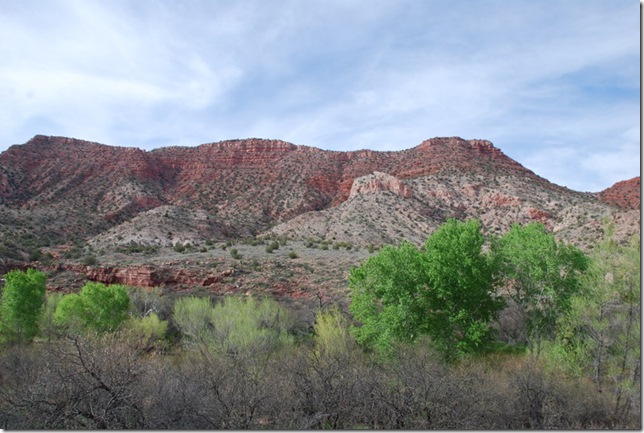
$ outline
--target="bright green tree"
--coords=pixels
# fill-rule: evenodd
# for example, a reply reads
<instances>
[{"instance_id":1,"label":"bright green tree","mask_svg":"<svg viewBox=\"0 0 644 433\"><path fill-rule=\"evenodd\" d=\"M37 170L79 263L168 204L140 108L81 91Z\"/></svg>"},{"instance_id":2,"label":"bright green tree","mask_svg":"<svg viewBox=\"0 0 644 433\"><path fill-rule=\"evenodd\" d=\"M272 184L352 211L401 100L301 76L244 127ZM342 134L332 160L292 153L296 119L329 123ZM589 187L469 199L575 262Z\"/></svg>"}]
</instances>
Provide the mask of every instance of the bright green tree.
<instances>
[{"instance_id":1,"label":"bright green tree","mask_svg":"<svg viewBox=\"0 0 644 433\"><path fill-rule=\"evenodd\" d=\"M78 294L67 294L59 301L54 314L54 322L59 325L63 325L73 330L93 330L101 333L115 331L128 316L130 301L125 287L121 285L106 285L96 282L88 282Z\"/></svg>"},{"instance_id":2,"label":"bright green tree","mask_svg":"<svg viewBox=\"0 0 644 433\"><path fill-rule=\"evenodd\" d=\"M494 262L482 251L484 240L477 220L462 222L453 219L446 222L427 239L424 252L409 243L403 243L398 248L387 246L350 273L350 285L352 293L350 309L354 316L363 325L352 328L358 342L362 343L384 352L391 350L393 342L412 342L422 335L429 335L433 344L446 359L453 359L482 349L490 338L489 323L502 304L493 295L495 276Z\"/></svg>"},{"instance_id":3,"label":"bright green tree","mask_svg":"<svg viewBox=\"0 0 644 433\"><path fill-rule=\"evenodd\" d=\"M479 221L473 219L463 222L451 219L428 238L425 247L426 269L430 290L425 292L432 317L428 334L439 344L442 352L448 354L460 354L479 351L490 341L489 324L497 312L502 306L502 302L494 296L497 270L489 255L482 252L484 241Z\"/></svg>"},{"instance_id":4,"label":"bright green tree","mask_svg":"<svg viewBox=\"0 0 644 433\"><path fill-rule=\"evenodd\" d=\"M209 336L210 320L212 315L213 305L209 298L201 298L193 296L178 299L173 306L173 313L172 318L174 323L186 339L193 343L207 343Z\"/></svg>"},{"instance_id":5,"label":"bright green tree","mask_svg":"<svg viewBox=\"0 0 644 433\"><path fill-rule=\"evenodd\" d=\"M351 328L358 342L382 352L390 351L394 341L409 342L414 341L418 335L424 332L425 312L424 298L420 295L427 289L427 283L422 254L415 246L405 241L398 247L384 246L378 254L371 257L358 267L351 270L349 278L351 293L350 310L356 320L361 321L361 326Z\"/></svg>"},{"instance_id":6,"label":"bright green tree","mask_svg":"<svg viewBox=\"0 0 644 433\"><path fill-rule=\"evenodd\" d=\"M156 347L162 347L168 326L168 322L164 320L160 320L156 313L151 313L143 317L130 317L126 323L130 334L141 347L148 349L152 349Z\"/></svg>"},{"instance_id":7,"label":"bright green tree","mask_svg":"<svg viewBox=\"0 0 644 433\"><path fill-rule=\"evenodd\" d=\"M505 285L509 292L509 298L515 303L522 315L525 326L525 338L531 353L540 354L542 340L554 337L557 319L569 310L571 297L580 291L582 274L588 265L588 260L582 251L571 245L556 241L553 235L547 231L542 223L530 223L524 226L513 224L507 233L495 241L493 247L500 266L500 271Z\"/></svg>"},{"instance_id":8,"label":"bright green tree","mask_svg":"<svg viewBox=\"0 0 644 433\"><path fill-rule=\"evenodd\" d=\"M5 276L5 282L0 303L0 332L5 340L18 343L31 341L38 331L38 320L45 298L45 284L46 278L43 272L31 269L25 271L15 270L8 272Z\"/></svg>"}]
</instances>

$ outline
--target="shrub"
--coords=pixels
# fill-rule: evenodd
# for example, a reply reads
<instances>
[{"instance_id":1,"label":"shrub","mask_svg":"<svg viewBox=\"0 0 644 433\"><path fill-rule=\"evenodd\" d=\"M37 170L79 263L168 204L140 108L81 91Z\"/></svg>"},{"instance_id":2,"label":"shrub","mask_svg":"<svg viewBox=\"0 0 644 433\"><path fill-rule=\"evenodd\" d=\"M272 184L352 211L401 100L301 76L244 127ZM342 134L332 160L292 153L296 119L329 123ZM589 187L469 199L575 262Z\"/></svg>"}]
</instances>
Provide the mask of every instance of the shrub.
<instances>
[{"instance_id":1,"label":"shrub","mask_svg":"<svg viewBox=\"0 0 644 433\"><path fill-rule=\"evenodd\" d=\"M225 298L223 302L213 305L209 299L192 297L179 300L175 303L173 318L176 325L190 344L206 348L211 351L233 356L241 356L272 351L282 345L293 341L288 331L292 324L292 318L288 311L279 305L276 301L268 299L260 300L230 296Z\"/></svg>"}]
</instances>

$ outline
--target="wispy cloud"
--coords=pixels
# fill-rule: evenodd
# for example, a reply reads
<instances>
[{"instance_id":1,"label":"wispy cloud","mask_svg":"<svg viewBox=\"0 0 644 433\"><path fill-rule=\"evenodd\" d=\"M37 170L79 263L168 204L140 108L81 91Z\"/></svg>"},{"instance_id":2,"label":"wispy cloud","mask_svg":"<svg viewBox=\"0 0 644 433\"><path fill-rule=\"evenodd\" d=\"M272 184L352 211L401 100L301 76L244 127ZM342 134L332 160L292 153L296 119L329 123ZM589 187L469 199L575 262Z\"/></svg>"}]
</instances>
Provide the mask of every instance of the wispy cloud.
<instances>
[{"instance_id":1,"label":"wispy cloud","mask_svg":"<svg viewBox=\"0 0 644 433\"><path fill-rule=\"evenodd\" d=\"M496 143L505 153L552 181L580 190L597 190L639 173L639 112L639 8L629 0L598 1L564 0L546 2L494 0L315 1L258 0L165 2L152 0L27 0L19 2L0 0L0 114L0 149L25 141L36 133L70 136L113 144L150 148L174 144L189 145L230 138L266 137L337 150L365 148L388 150L407 148L433 136L457 135L467 138L486 138Z\"/></svg>"}]
</instances>

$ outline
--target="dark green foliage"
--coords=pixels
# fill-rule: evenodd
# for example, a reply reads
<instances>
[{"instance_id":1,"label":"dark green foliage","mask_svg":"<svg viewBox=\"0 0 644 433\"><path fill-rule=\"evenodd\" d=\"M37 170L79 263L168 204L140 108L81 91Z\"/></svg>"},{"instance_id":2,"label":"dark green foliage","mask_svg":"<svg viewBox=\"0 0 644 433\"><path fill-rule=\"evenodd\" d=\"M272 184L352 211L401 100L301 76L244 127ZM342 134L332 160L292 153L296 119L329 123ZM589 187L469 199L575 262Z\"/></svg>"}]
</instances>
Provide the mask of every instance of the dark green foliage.
<instances>
[{"instance_id":1,"label":"dark green foliage","mask_svg":"<svg viewBox=\"0 0 644 433\"><path fill-rule=\"evenodd\" d=\"M38 320L45 298L45 274L32 268L25 271L16 270L8 272L4 277L5 283L0 301L0 337L11 342L28 342L36 335L38 328Z\"/></svg>"},{"instance_id":2,"label":"dark green foliage","mask_svg":"<svg viewBox=\"0 0 644 433\"><path fill-rule=\"evenodd\" d=\"M279 249L280 244L279 243L278 241L274 241L267 245L266 247L266 251L267 253L271 253L275 250Z\"/></svg>"},{"instance_id":3,"label":"dark green foliage","mask_svg":"<svg viewBox=\"0 0 644 433\"><path fill-rule=\"evenodd\" d=\"M87 254L89 255L84 256L81 262L83 265L88 266L95 266L98 262L96 256L92 254Z\"/></svg>"}]
</instances>

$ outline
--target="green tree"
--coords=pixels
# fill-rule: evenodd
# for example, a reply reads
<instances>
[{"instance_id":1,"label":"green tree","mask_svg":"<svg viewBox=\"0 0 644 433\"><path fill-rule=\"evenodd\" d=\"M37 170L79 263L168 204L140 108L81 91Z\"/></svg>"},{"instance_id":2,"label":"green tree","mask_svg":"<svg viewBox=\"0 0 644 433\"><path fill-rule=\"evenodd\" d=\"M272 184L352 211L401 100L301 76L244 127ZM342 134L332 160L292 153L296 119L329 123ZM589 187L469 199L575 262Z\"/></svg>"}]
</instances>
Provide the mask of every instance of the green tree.
<instances>
[{"instance_id":1,"label":"green tree","mask_svg":"<svg viewBox=\"0 0 644 433\"><path fill-rule=\"evenodd\" d=\"M640 240L634 236L627 245L620 245L612 238L612 227L607 227L605 239L595 246L590 255L590 265L583 279L584 290L572 297L570 311L560 318L556 341L548 347L547 353L549 361L573 374L590 376L598 392L603 394L610 393L613 397L613 411L616 416L625 417L640 404L636 401L640 388L639 372L641 357L641 283Z\"/></svg>"},{"instance_id":2,"label":"green tree","mask_svg":"<svg viewBox=\"0 0 644 433\"><path fill-rule=\"evenodd\" d=\"M132 317L126 322L127 326L127 330L140 347L148 349L153 349L157 347L162 347L167 332L168 322L164 320L160 320L156 313L151 313L143 317Z\"/></svg>"},{"instance_id":3,"label":"green tree","mask_svg":"<svg viewBox=\"0 0 644 433\"><path fill-rule=\"evenodd\" d=\"M8 272L5 276L5 282L0 303L0 331L5 340L18 343L31 341L38 331L38 320L45 298L45 284L46 278L43 272L31 269L25 271L15 270Z\"/></svg>"},{"instance_id":4,"label":"green tree","mask_svg":"<svg viewBox=\"0 0 644 433\"><path fill-rule=\"evenodd\" d=\"M488 254L484 254L482 250L485 240L482 234L479 221L473 219L463 222L451 219L430 236L426 243L426 269L430 291L426 291L427 301L433 318L427 333L440 344L439 350L447 355L480 351L491 338L489 331L489 324L503 304L500 299L494 296L497 270L494 262Z\"/></svg>"},{"instance_id":5,"label":"green tree","mask_svg":"<svg viewBox=\"0 0 644 433\"><path fill-rule=\"evenodd\" d=\"M480 223L475 220L463 222L452 219L445 223L428 238L423 252L405 241L398 247L385 246L378 254L371 257L359 267L352 270L349 278L352 295L350 310L362 326L352 328L357 341L385 352L391 351L393 342L412 342L422 335L430 336L432 343L447 360L481 350L489 339L489 322L502 304L493 295L495 276L494 262L482 250L484 238L480 230Z\"/></svg>"},{"instance_id":6,"label":"green tree","mask_svg":"<svg viewBox=\"0 0 644 433\"><path fill-rule=\"evenodd\" d=\"M93 330L101 333L115 331L128 316L130 301L125 287L121 285L106 285L96 282L88 282L81 290L79 294L67 294L59 301L54 314L54 322L59 325L63 325L72 330Z\"/></svg>"},{"instance_id":7,"label":"green tree","mask_svg":"<svg viewBox=\"0 0 644 433\"><path fill-rule=\"evenodd\" d=\"M580 291L582 274L588 265L588 260L582 251L571 245L557 242L552 234L547 232L542 223L530 223L524 226L514 224L506 234L492 243L504 283L509 291L509 297L516 305L521 313L525 328L525 338L531 353L540 354L542 340L553 337L556 329L557 318L569 311L571 297Z\"/></svg>"}]
</instances>

